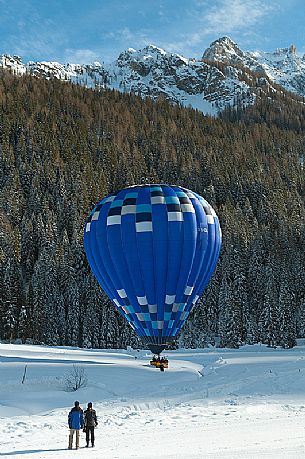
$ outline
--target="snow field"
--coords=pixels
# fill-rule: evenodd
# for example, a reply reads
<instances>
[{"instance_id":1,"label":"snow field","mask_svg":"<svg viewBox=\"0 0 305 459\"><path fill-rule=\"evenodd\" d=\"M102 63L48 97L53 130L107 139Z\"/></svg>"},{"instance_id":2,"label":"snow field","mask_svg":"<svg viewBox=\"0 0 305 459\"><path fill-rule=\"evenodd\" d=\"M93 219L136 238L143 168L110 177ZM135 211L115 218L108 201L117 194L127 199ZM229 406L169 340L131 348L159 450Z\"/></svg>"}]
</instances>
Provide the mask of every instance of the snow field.
<instances>
[{"instance_id":1,"label":"snow field","mask_svg":"<svg viewBox=\"0 0 305 459\"><path fill-rule=\"evenodd\" d=\"M170 368L163 373L149 365L150 354L146 351L108 351L0 344L0 457L34 459L75 457L102 458L139 458L143 459L204 458L303 458L305 454L305 347L300 346L291 350L269 349L264 346L246 346L240 350L215 349L172 351L168 353ZM85 439L81 432L81 447L79 451L67 451L68 434L67 414L77 398L84 409L88 401L92 401L99 417L99 425L96 431L96 448L84 449ZM85 369L89 385L73 393L64 391L64 377L72 368L74 364ZM25 383L21 385L25 364L27 368Z\"/></svg>"}]
</instances>

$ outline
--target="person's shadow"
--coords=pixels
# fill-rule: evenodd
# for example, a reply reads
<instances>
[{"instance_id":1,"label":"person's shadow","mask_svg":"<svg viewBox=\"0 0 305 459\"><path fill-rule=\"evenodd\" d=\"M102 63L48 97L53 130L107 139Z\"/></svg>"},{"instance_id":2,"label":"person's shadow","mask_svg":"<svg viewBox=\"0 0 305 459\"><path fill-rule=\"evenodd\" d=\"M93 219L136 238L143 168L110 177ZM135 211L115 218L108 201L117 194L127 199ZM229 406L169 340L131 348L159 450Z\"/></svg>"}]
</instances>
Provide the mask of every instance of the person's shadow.
<instances>
[{"instance_id":1,"label":"person's shadow","mask_svg":"<svg viewBox=\"0 0 305 459\"><path fill-rule=\"evenodd\" d=\"M66 448L55 448L53 449L45 449L29 450L25 450L17 451L17 450L9 452L5 452L1 453L0 451L0 457L10 456L26 454L32 454L37 453L50 452L65 451L68 449Z\"/></svg>"}]
</instances>

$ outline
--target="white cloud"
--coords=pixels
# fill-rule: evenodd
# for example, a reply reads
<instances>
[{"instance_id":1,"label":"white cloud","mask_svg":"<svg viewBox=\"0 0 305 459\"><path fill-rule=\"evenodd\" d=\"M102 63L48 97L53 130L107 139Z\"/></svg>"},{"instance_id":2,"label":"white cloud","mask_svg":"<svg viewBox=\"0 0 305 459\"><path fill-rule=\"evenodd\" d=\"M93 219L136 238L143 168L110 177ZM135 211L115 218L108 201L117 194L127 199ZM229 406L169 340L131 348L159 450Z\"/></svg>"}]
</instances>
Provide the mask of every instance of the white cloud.
<instances>
[{"instance_id":1,"label":"white cloud","mask_svg":"<svg viewBox=\"0 0 305 459\"><path fill-rule=\"evenodd\" d=\"M80 64L86 64L94 62L99 60L99 57L97 53L89 49L73 49L67 48L69 49L65 49L64 56L65 62L75 63Z\"/></svg>"},{"instance_id":2,"label":"white cloud","mask_svg":"<svg viewBox=\"0 0 305 459\"><path fill-rule=\"evenodd\" d=\"M126 46L130 46L135 44L139 44L140 45L147 42L148 38L147 37L147 33L148 33L145 29L141 29L134 32L129 28L128 27L124 27L124 28L114 30L114 31L106 33L104 36L107 38L110 38L114 40L118 43L122 43L120 42L126 43Z\"/></svg>"},{"instance_id":3,"label":"white cloud","mask_svg":"<svg viewBox=\"0 0 305 459\"><path fill-rule=\"evenodd\" d=\"M34 56L31 58L35 60L42 59L47 60L54 53L54 46L44 37L39 35L28 38L21 34L21 36L16 34L17 35L11 35L9 40L2 42L2 46L5 51L6 52L19 55L21 58L27 55Z\"/></svg>"},{"instance_id":4,"label":"white cloud","mask_svg":"<svg viewBox=\"0 0 305 459\"><path fill-rule=\"evenodd\" d=\"M11 12L7 10L7 21L9 24L7 32L2 34L1 41L2 49L11 54L17 54L22 57L27 56L31 56L31 59L38 60L45 59L51 59L50 56L54 56L59 43L63 43L63 34L56 31L56 22L48 18L39 17L38 13L30 9L30 14L24 15L20 14L15 17ZM2 14L0 20L0 25L4 24ZM24 5L28 8L31 7L24 1Z\"/></svg>"},{"instance_id":5,"label":"white cloud","mask_svg":"<svg viewBox=\"0 0 305 459\"><path fill-rule=\"evenodd\" d=\"M248 28L254 26L272 7L265 4L267 3L257 0L222 0L221 4L214 5L202 18L206 23L208 30L216 33L229 32Z\"/></svg>"},{"instance_id":6,"label":"white cloud","mask_svg":"<svg viewBox=\"0 0 305 459\"><path fill-rule=\"evenodd\" d=\"M255 27L266 14L275 8L275 3L272 1L268 2L264 0L218 0L214 1L211 7L211 2L204 0L196 0L196 8L188 11L188 18L193 27L192 30L185 29L180 35L175 42L163 43L164 48L173 52L178 51L185 55L193 54L194 50L201 48L202 44L208 39L214 40L219 37L225 35L237 34L241 37L245 38L250 36L254 37L256 33Z\"/></svg>"}]
</instances>

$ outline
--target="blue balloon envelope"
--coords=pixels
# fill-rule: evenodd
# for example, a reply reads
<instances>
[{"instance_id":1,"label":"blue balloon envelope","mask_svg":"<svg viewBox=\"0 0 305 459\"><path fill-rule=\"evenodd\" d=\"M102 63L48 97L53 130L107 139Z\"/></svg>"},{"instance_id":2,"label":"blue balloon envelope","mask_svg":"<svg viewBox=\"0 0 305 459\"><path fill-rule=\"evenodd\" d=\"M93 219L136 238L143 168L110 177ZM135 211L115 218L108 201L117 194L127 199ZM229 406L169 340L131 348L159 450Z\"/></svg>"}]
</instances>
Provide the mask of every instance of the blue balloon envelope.
<instances>
[{"instance_id":1,"label":"blue balloon envelope","mask_svg":"<svg viewBox=\"0 0 305 459\"><path fill-rule=\"evenodd\" d=\"M215 269L221 249L221 232L218 217L207 201L197 194L185 188L163 184L139 185L125 188L102 199L93 209L86 222L84 234L84 245L89 264L100 285L134 330L154 353L159 353L176 337L196 302L205 289Z\"/></svg>"}]
</instances>

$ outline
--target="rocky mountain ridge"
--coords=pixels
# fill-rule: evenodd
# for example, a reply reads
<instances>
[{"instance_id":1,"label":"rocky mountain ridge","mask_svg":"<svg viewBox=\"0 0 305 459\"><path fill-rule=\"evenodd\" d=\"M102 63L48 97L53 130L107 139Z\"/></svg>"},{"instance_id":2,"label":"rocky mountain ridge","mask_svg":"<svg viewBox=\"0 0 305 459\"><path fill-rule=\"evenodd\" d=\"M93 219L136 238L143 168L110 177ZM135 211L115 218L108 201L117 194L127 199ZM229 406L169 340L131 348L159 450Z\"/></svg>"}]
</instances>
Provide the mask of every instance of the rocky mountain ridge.
<instances>
[{"instance_id":1,"label":"rocky mountain ridge","mask_svg":"<svg viewBox=\"0 0 305 459\"><path fill-rule=\"evenodd\" d=\"M31 74L37 77L49 79L54 78L83 85L87 87L103 89L107 88L136 94L142 97L150 96L154 99L161 97L184 106L190 106L203 112L215 115L227 106L241 105L246 106L254 103L256 97L279 90L278 85L301 97L305 97L305 57L299 57L293 44L289 48L279 49L272 53L243 51L229 37L223 37L213 42L205 51L201 59L186 58L178 54L167 52L153 45L149 45L138 51L132 48L125 51L111 64L103 64L96 62L86 65L43 61L23 63L19 56L0 55L0 67L8 69L17 74Z\"/></svg>"}]
</instances>

